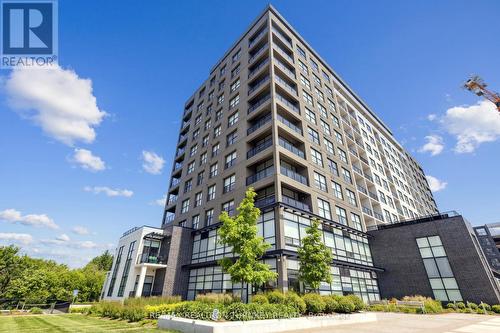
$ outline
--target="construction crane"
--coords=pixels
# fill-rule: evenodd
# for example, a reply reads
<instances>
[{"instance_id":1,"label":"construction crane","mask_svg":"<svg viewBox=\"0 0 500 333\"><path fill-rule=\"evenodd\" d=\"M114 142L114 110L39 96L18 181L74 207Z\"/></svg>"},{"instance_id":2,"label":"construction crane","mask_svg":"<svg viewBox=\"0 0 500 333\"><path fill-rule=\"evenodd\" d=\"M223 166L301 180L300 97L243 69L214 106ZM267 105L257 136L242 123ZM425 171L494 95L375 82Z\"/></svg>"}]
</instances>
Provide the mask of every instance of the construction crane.
<instances>
[{"instance_id":1,"label":"construction crane","mask_svg":"<svg viewBox=\"0 0 500 333\"><path fill-rule=\"evenodd\" d=\"M494 103L500 114L500 94L494 92L487 89L487 84L479 76L475 75L466 81L463 87L468 90L472 92L478 96L482 96L493 103Z\"/></svg>"}]
</instances>

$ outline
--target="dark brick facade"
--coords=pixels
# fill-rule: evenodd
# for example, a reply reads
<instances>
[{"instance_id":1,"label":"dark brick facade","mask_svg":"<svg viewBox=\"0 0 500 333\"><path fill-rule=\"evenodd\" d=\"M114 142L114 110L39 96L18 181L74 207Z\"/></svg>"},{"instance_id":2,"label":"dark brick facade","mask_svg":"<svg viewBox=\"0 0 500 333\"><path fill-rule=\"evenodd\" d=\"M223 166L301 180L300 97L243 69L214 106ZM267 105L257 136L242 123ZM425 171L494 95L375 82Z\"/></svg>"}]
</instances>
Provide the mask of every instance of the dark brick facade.
<instances>
[{"instance_id":1,"label":"dark brick facade","mask_svg":"<svg viewBox=\"0 0 500 333\"><path fill-rule=\"evenodd\" d=\"M184 300L187 296L187 291L189 275L189 269L184 266L190 263L191 258L192 244L191 229L170 225L165 230L166 237L170 237L170 244L168 258L163 287L163 295L180 295Z\"/></svg>"},{"instance_id":2,"label":"dark brick facade","mask_svg":"<svg viewBox=\"0 0 500 333\"><path fill-rule=\"evenodd\" d=\"M442 215L434 218L392 225L368 232L371 236L370 245L375 266L383 268L384 272L379 274L379 290L382 298L400 298L407 295L422 295L430 297L434 297L420 253L416 242L416 238L439 235L443 244L460 291L464 300L475 302L485 302L489 304L500 304L500 293L498 283L495 279L478 244L476 237L470 225L461 216L447 217Z\"/></svg>"}]
</instances>

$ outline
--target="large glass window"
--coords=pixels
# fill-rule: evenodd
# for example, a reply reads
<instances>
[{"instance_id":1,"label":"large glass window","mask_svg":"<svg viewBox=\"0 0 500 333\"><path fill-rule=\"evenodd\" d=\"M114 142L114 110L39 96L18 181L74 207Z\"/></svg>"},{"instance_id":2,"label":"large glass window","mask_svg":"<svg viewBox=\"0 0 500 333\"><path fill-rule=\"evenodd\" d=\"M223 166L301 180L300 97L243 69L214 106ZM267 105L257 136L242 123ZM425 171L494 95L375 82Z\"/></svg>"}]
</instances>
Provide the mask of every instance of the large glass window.
<instances>
[{"instance_id":1,"label":"large glass window","mask_svg":"<svg viewBox=\"0 0 500 333\"><path fill-rule=\"evenodd\" d=\"M444 248L439 236L432 236L417 238L416 240L430 284L434 294L435 299L442 301L462 301L462 297L457 283L455 279Z\"/></svg>"}]
</instances>

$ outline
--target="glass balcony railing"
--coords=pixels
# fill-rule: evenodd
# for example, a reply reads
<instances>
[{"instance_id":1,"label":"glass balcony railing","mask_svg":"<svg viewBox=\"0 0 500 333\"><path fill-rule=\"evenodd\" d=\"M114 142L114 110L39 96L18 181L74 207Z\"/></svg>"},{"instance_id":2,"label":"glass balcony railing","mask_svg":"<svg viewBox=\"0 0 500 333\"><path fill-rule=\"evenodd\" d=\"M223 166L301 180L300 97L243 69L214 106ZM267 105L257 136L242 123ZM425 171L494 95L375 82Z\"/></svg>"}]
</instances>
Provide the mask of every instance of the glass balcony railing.
<instances>
[{"instance_id":1,"label":"glass balcony railing","mask_svg":"<svg viewBox=\"0 0 500 333\"><path fill-rule=\"evenodd\" d=\"M272 117L270 113L265 116L266 117L261 118L254 124L247 129L247 135L251 134L252 133L263 126L271 121Z\"/></svg>"},{"instance_id":2,"label":"glass balcony railing","mask_svg":"<svg viewBox=\"0 0 500 333\"><path fill-rule=\"evenodd\" d=\"M258 172L253 175L247 177L246 180L246 184L247 186L261 180L270 176L274 174L274 166L272 166Z\"/></svg>"},{"instance_id":3,"label":"glass balcony railing","mask_svg":"<svg viewBox=\"0 0 500 333\"><path fill-rule=\"evenodd\" d=\"M292 43L289 38L288 38L282 34L279 30L273 27L272 26L272 31L278 36L279 36L282 41L291 48L292 48Z\"/></svg>"},{"instance_id":4,"label":"glass balcony railing","mask_svg":"<svg viewBox=\"0 0 500 333\"><path fill-rule=\"evenodd\" d=\"M378 197L376 193L369 191L369 196L373 199L378 201Z\"/></svg>"},{"instance_id":5,"label":"glass balcony railing","mask_svg":"<svg viewBox=\"0 0 500 333\"><path fill-rule=\"evenodd\" d=\"M277 117L279 121L294 131L300 134L301 135L303 135L303 133L302 129L297 126L282 116L278 114Z\"/></svg>"},{"instance_id":6,"label":"glass balcony railing","mask_svg":"<svg viewBox=\"0 0 500 333\"><path fill-rule=\"evenodd\" d=\"M281 174L286 176L305 185L308 185L308 182L306 177L294 171L283 166L281 166L280 169Z\"/></svg>"},{"instance_id":7,"label":"glass balcony railing","mask_svg":"<svg viewBox=\"0 0 500 333\"><path fill-rule=\"evenodd\" d=\"M360 185L357 185L357 188L358 190L366 195L368 195L368 192L366 188Z\"/></svg>"},{"instance_id":8,"label":"glass balcony railing","mask_svg":"<svg viewBox=\"0 0 500 333\"><path fill-rule=\"evenodd\" d=\"M292 78L295 79L296 77L294 71L290 70L290 68L282 62L275 57L274 60L276 64L277 64L279 68Z\"/></svg>"},{"instance_id":9,"label":"glass balcony railing","mask_svg":"<svg viewBox=\"0 0 500 333\"><path fill-rule=\"evenodd\" d=\"M285 139L281 137L279 137L279 142L280 146L290 151L298 156L302 158L305 158L305 153L301 150L294 146L288 141Z\"/></svg>"},{"instance_id":10,"label":"glass balcony railing","mask_svg":"<svg viewBox=\"0 0 500 333\"><path fill-rule=\"evenodd\" d=\"M254 204L256 208L261 208L275 203L275 197L274 195L263 198L255 200Z\"/></svg>"},{"instance_id":11,"label":"glass balcony railing","mask_svg":"<svg viewBox=\"0 0 500 333\"><path fill-rule=\"evenodd\" d=\"M249 114L254 111L269 100L270 100L270 94L267 95L263 97L255 103L250 107L248 109L247 113Z\"/></svg>"},{"instance_id":12,"label":"glass balcony railing","mask_svg":"<svg viewBox=\"0 0 500 333\"><path fill-rule=\"evenodd\" d=\"M292 103L287 99L281 95L277 93L276 94L276 98L286 105L291 111L298 113L300 113L300 112L299 108Z\"/></svg>"},{"instance_id":13,"label":"glass balcony railing","mask_svg":"<svg viewBox=\"0 0 500 333\"><path fill-rule=\"evenodd\" d=\"M384 221L384 219L383 215L377 212L374 212L374 214L375 218L376 218L381 221Z\"/></svg>"},{"instance_id":14,"label":"glass balcony railing","mask_svg":"<svg viewBox=\"0 0 500 333\"><path fill-rule=\"evenodd\" d=\"M260 143L256 146L250 149L247 153L247 158L250 158L262 151L266 149L271 146L272 146L272 137L269 137L264 141Z\"/></svg>"},{"instance_id":15,"label":"glass balcony railing","mask_svg":"<svg viewBox=\"0 0 500 333\"><path fill-rule=\"evenodd\" d=\"M251 41L249 41L249 49L254 46L267 31L267 29L263 29L259 34L254 37L253 37Z\"/></svg>"},{"instance_id":16,"label":"glass balcony railing","mask_svg":"<svg viewBox=\"0 0 500 333\"><path fill-rule=\"evenodd\" d=\"M269 63L269 58L267 58L263 61L256 67L251 70L248 75L248 79L249 79L254 75L263 67Z\"/></svg>"},{"instance_id":17,"label":"glass balcony railing","mask_svg":"<svg viewBox=\"0 0 500 333\"><path fill-rule=\"evenodd\" d=\"M277 75L275 75L275 79L290 92L295 95L297 95L297 90L287 82L283 79Z\"/></svg>"},{"instance_id":18,"label":"glass balcony railing","mask_svg":"<svg viewBox=\"0 0 500 333\"><path fill-rule=\"evenodd\" d=\"M166 265L167 261L167 259L161 256L155 255L151 255L147 253L140 253L138 257L137 264L149 263L150 264L159 264Z\"/></svg>"},{"instance_id":19,"label":"glass balcony railing","mask_svg":"<svg viewBox=\"0 0 500 333\"><path fill-rule=\"evenodd\" d=\"M268 75L262 79L258 82L250 89L248 91L248 95L250 95L260 87L264 84L268 82L270 78L270 76Z\"/></svg>"},{"instance_id":20,"label":"glass balcony railing","mask_svg":"<svg viewBox=\"0 0 500 333\"><path fill-rule=\"evenodd\" d=\"M267 49L268 45L268 43L266 43L259 49L250 57L248 62L250 63L254 60L261 54L262 54L265 49Z\"/></svg>"},{"instance_id":21,"label":"glass balcony railing","mask_svg":"<svg viewBox=\"0 0 500 333\"><path fill-rule=\"evenodd\" d=\"M366 215L372 216L373 214L371 209L367 207L363 206L362 209L363 213L368 214Z\"/></svg>"},{"instance_id":22,"label":"glass balcony railing","mask_svg":"<svg viewBox=\"0 0 500 333\"><path fill-rule=\"evenodd\" d=\"M310 212L310 206L307 204L302 202L286 196L282 196L282 199L283 203L287 204L293 207L306 211Z\"/></svg>"}]
</instances>

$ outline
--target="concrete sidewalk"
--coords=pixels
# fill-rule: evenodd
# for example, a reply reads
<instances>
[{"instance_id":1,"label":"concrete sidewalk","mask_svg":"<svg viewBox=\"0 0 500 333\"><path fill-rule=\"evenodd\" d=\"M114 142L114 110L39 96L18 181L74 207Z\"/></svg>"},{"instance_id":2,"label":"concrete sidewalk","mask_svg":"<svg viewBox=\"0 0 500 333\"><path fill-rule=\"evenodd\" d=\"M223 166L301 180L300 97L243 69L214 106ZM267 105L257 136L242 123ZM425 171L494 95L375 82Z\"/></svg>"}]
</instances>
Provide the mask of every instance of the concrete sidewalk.
<instances>
[{"instance_id":1,"label":"concrete sidewalk","mask_svg":"<svg viewBox=\"0 0 500 333\"><path fill-rule=\"evenodd\" d=\"M422 332L429 333L500 333L500 316L452 313L436 315L423 315L392 313L377 313L377 322L356 324L350 324L327 328L311 330L304 330L290 331L290 333L361 333L418 333Z\"/></svg>"}]
</instances>

